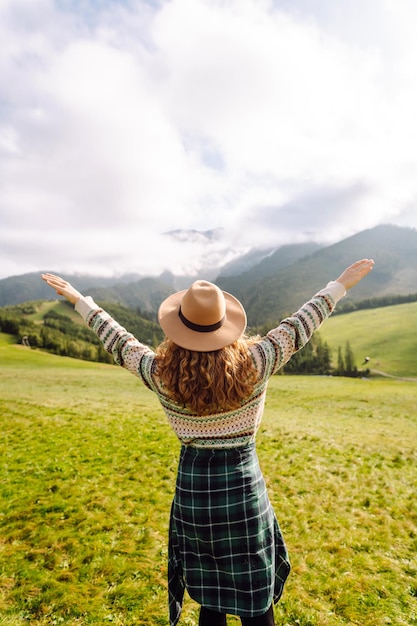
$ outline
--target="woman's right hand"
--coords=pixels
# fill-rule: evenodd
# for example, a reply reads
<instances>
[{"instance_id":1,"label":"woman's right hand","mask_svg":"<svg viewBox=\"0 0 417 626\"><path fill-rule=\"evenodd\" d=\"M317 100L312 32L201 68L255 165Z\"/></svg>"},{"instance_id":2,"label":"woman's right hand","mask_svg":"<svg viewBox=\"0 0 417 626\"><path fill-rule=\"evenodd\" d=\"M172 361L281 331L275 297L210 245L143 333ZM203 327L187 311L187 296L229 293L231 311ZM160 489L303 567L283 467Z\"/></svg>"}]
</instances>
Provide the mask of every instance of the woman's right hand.
<instances>
[{"instance_id":1,"label":"woman's right hand","mask_svg":"<svg viewBox=\"0 0 417 626\"><path fill-rule=\"evenodd\" d=\"M363 259L354 263L350 266L345 269L340 276L336 279L339 283L343 284L346 290L347 290L354 286L368 274L372 269L374 265L374 261L371 259Z\"/></svg>"},{"instance_id":2,"label":"woman's right hand","mask_svg":"<svg viewBox=\"0 0 417 626\"><path fill-rule=\"evenodd\" d=\"M51 287L55 290L58 295L62 295L64 297L70 302L74 304L82 297L83 297L81 293L76 290L71 284L62 278L58 276L48 273L41 275L43 280Z\"/></svg>"}]
</instances>

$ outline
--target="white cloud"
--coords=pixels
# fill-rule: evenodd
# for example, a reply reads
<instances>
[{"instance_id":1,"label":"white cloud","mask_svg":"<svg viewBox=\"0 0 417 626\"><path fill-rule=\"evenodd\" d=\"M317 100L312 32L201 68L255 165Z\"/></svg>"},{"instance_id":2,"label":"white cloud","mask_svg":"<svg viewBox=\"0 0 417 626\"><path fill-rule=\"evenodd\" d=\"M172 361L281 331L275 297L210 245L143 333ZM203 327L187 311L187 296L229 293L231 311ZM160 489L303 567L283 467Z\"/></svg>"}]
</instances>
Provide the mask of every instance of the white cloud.
<instances>
[{"instance_id":1,"label":"white cloud","mask_svg":"<svg viewBox=\"0 0 417 626\"><path fill-rule=\"evenodd\" d=\"M0 5L0 87L6 99L0 113L0 276L43 268L103 272L179 270L196 272L200 265L227 259L236 247L304 240L307 236L332 241L384 221L417 226L415 169L416 165L417 46L413 30L417 10L412 0L370 0L365 9L357 0L337 6L328 0L318 3L247 0L172 0L159 4L108 1L92 11L93 4L46 0L1 0ZM222 227L223 236L215 243L174 244L161 234L176 227L206 229Z\"/></svg>"}]
</instances>

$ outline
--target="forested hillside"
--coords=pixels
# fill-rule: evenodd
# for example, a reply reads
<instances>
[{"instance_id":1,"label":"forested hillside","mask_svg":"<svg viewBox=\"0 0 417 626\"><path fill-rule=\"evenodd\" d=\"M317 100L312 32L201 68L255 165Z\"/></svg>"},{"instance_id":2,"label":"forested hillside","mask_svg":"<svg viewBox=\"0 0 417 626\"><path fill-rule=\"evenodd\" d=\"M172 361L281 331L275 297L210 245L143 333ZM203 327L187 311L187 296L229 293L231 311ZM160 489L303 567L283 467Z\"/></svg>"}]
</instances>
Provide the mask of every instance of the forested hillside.
<instances>
[{"instance_id":1,"label":"forested hillside","mask_svg":"<svg viewBox=\"0 0 417 626\"><path fill-rule=\"evenodd\" d=\"M69 356L74 358L111 363L114 359L104 349L92 331L85 326L81 318L66 301L34 301L11 307L0 308L0 331L14 336L16 343L22 343L32 349L37 348L62 356ZM368 374L367 369L358 369L348 341L343 347L343 356L336 361L332 357L332 347L322 340L318 332L306 347L297 353L280 373L360 376ZM155 348L163 338L163 334L158 324L139 315L131 309L112 303L100 303L117 321L142 342Z\"/></svg>"},{"instance_id":2,"label":"forested hillside","mask_svg":"<svg viewBox=\"0 0 417 626\"><path fill-rule=\"evenodd\" d=\"M306 300L330 280L335 279L344 268L358 258L373 257L375 261L374 271L338 305L338 311L352 309L365 300L372 305L377 300L383 299L392 304L397 297L409 297L417 292L417 230L392 226L379 226L360 233L330 246L319 246L313 243L284 245L276 250L253 250L231 264L226 264L217 277L199 276L178 277L167 271L157 277L126 276L116 279L87 276L66 276L82 292L93 296L96 300L115 303L155 317L161 301L173 292L187 287L197 278L213 280L223 289L237 296L245 306L250 326L272 325L301 306ZM0 306L50 298L50 290L41 279L38 273L0 280ZM239 273L231 275L234 270Z\"/></svg>"},{"instance_id":3,"label":"forested hillside","mask_svg":"<svg viewBox=\"0 0 417 626\"><path fill-rule=\"evenodd\" d=\"M333 315L313 337L310 343L294 356L281 373L288 374L292 373L359 376L367 375L370 371L379 370L392 375L417 377L417 340L415 336L417 298L414 302L371 308L365 306L351 313ZM112 358L103 349L93 333L86 327L78 314L65 301L35 301L20 306L0 308L0 331L12 335L16 343L22 343L23 339L33 348L38 348L58 354L89 360L112 362ZM129 331L146 344L154 347L162 340L162 333L157 323L140 316L130 309L109 303L101 304ZM259 327L251 331L263 334L269 327Z\"/></svg>"},{"instance_id":4,"label":"forested hillside","mask_svg":"<svg viewBox=\"0 0 417 626\"><path fill-rule=\"evenodd\" d=\"M379 226L353 236L338 243L321 249L274 274L256 279L250 271L236 280L232 277L219 279L218 283L221 288L234 294L243 302L247 311L249 324L255 326L263 324L274 325L277 320L295 311L311 296L331 280L336 279L344 268L357 259L366 257L375 259L375 267L370 275L349 292L338 308L353 308L350 303L357 303L371 298L376 299L398 296L408 296L417 292L417 230L390 226Z\"/></svg>"},{"instance_id":5,"label":"forested hillside","mask_svg":"<svg viewBox=\"0 0 417 626\"><path fill-rule=\"evenodd\" d=\"M111 355L107 354L93 332L85 326L80 316L74 312L73 307L65 302L51 302L36 301L10 307L0 308L0 331L14 336L17 343L23 343L33 348L40 348L51 352L60 355L89 360L107 362L113 362ZM156 346L161 340L163 335L159 325L140 316L131 309L112 303L101 303L101 305L127 329L144 343L151 346Z\"/></svg>"}]
</instances>

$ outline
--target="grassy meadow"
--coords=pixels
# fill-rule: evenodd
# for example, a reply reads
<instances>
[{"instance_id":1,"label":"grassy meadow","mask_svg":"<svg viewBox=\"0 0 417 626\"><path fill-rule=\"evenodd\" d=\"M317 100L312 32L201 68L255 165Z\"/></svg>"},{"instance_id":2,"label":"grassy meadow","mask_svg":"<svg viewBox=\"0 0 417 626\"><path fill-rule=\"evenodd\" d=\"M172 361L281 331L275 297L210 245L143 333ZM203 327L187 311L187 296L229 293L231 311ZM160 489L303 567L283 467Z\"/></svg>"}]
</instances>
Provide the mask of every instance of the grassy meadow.
<instances>
[{"instance_id":1,"label":"grassy meadow","mask_svg":"<svg viewBox=\"0 0 417 626\"><path fill-rule=\"evenodd\" d=\"M152 393L126 372L116 366L72 360L13 345L8 337L0 334L1 505L0 510L0 625L67 625L168 626L166 594L167 530L179 447ZM274 610L279 626L417 626L417 451L417 383L382 379L361 380L336 378L276 376L271 380L264 418L258 436L258 452L272 501L285 536L292 561L292 573L281 601ZM186 596L181 625L197 626L197 606ZM238 619L230 616L228 624L240 624Z\"/></svg>"},{"instance_id":2,"label":"grassy meadow","mask_svg":"<svg viewBox=\"0 0 417 626\"><path fill-rule=\"evenodd\" d=\"M356 358L358 369L368 367L372 370L381 371L392 376L417 378L417 335L416 331L417 309L417 302L357 311L341 315L334 315L327 321L320 330L321 337L333 350L333 362L337 363L337 351L339 345L343 349L348 339ZM364 366L363 361L366 356L370 358L369 362Z\"/></svg>"}]
</instances>

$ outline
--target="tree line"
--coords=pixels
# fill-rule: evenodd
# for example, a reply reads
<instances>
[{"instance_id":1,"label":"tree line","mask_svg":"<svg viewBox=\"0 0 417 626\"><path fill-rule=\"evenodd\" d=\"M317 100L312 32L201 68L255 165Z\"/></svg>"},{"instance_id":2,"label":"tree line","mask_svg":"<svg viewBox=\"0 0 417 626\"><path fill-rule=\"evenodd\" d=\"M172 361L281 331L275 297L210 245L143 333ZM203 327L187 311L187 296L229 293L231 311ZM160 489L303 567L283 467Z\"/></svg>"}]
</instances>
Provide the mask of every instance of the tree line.
<instances>
[{"instance_id":1,"label":"tree line","mask_svg":"<svg viewBox=\"0 0 417 626\"><path fill-rule=\"evenodd\" d=\"M380 308L394 305L410 303L417 301L417 293L414 293L406 295L390 295L379 297L375 297L369 298L356 302L350 300L340 301L337 306L334 312L334 315L347 313L359 310Z\"/></svg>"},{"instance_id":2,"label":"tree line","mask_svg":"<svg viewBox=\"0 0 417 626\"><path fill-rule=\"evenodd\" d=\"M370 369L358 369L355 357L349 341L346 342L345 346L338 346L336 364L332 364L332 351L327 342L324 343L319 333L315 333L307 344L298 352L294 354L289 362L282 368L281 373L296 374L307 374L358 377L370 376Z\"/></svg>"},{"instance_id":3,"label":"tree line","mask_svg":"<svg viewBox=\"0 0 417 626\"><path fill-rule=\"evenodd\" d=\"M104 349L99 339L84 325L73 321L70 317L52 309L46 312L38 323L29 318L39 311L40 303L33 302L0 309L0 331L14 336L18 342L34 348L39 348L58 355L91 361L113 363L113 358ZM294 355L279 373L357 376L367 376L370 370L359 370L356 365L354 356L349 342L343 347L338 347L337 363L332 363L331 350L327 342L323 342L319 333L316 333L305 347ZM149 319L145 319L132 310L113 303L106 303L102 306L134 335L150 347L157 347L163 336L159 325Z\"/></svg>"}]
</instances>

